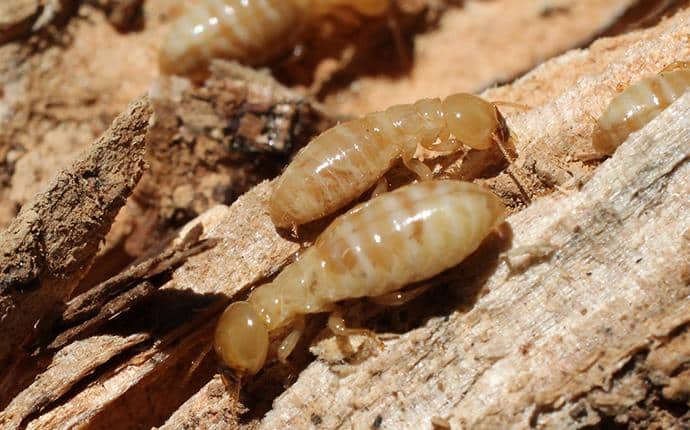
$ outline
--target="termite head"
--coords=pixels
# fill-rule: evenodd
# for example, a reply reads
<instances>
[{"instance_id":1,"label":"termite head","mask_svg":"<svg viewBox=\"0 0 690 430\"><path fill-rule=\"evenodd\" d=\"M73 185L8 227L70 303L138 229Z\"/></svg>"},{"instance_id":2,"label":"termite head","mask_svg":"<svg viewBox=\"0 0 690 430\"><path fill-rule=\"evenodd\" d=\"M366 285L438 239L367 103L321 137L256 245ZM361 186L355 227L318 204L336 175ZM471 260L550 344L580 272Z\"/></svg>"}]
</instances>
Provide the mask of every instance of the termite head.
<instances>
[{"instance_id":1,"label":"termite head","mask_svg":"<svg viewBox=\"0 0 690 430\"><path fill-rule=\"evenodd\" d=\"M239 301L229 305L220 318L215 332L214 345L216 353L226 365L239 375L254 375L262 368L266 360L269 347L269 331L264 319L254 305L246 301Z\"/></svg>"},{"instance_id":2,"label":"termite head","mask_svg":"<svg viewBox=\"0 0 690 430\"><path fill-rule=\"evenodd\" d=\"M459 141L473 149L482 150L488 149L495 143L503 144L507 141L510 134L502 116L494 104L472 94L460 93L449 96L443 101L441 107L448 131Z\"/></svg>"}]
</instances>

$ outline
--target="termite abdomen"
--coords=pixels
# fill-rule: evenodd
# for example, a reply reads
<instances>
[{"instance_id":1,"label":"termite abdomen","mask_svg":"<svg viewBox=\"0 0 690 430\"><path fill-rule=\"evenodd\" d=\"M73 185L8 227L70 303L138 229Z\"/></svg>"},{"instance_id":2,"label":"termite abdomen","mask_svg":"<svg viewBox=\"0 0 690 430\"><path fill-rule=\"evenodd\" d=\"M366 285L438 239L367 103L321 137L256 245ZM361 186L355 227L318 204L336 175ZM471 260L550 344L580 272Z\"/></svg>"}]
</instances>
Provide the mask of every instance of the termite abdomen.
<instances>
[{"instance_id":1,"label":"termite abdomen","mask_svg":"<svg viewBox=\"0 0 690 430\"><path fill-rule=\"evenodd\" d=\"M193 75L203 74L212 59L219 58L234 60L247 65L263 65L289 50L289 48L304 36L307 29L317 20L338 8L348 7L363 15L376 15L383 14L389 6L389 0L199 0L186 5L186 10L173 24L162 45L159 57L159 67L164 74Z\"/></svg>"},{"instance_id":2,"label":"termite abdomen","mask_svg":"<svg viewBox=\"0 0 690 430\"><path fill-rule=\"evenodd\" d=\"M605 154L612 154L621 143L625 141L631 133L642 128L684 93L690 86L690 69L687 63L674 63L659 74L644 78L635 84L630 86L612 100L606 110L598 120L597 125L592 137L593 147L599 152Z\"/></svg>"},{"instance_id":3,"label":"termite abdomen","mask_svg":"<svg viewBox=\"0 0 690 430\"><path fill-rule=\"evenodd\" d=\"M461 93L452 95L442 101L438 99L423 99L413 104L399 105L338 125L318 136L299 152L275 184L269 207L272 220L277 227L288 228L314 221L343 207L374 185L391 167L399 159L422 179L430 179L431 170L420 161L413 158L418 145L433 150L454 151L465 145L478 150L485 150L497 143L501 145L509 139L509 132L501 115L495 105L474 95Z\"/></svg>"},{"instance_id":4,"label":"termite abdomen","mask_svg":"<svg viewBox=\"0 0 690 430\"><path fill-rule=\"evenodd\" d=\"M241 375L255 374L264 364L269 349L268 338L286 328L294 328L285 338L277 355L279 359L285 359L304 329L304 315L331 311L344 300L366 297L379 297L399 291L411 283L428 279L459 263L476 250L493 229L504 220L505 207L492 192L472 183L445 180L424 182L405 186L364 203L338 218L326 228L313 245L302 253L299 259L284 268L275 279L254 289L245 301L232 303L221 317L215 335L216 350L227 366ZM328 324L337 335L351 333L340 318L335 317L336 324Z\"/></svg>"}]
</instances>

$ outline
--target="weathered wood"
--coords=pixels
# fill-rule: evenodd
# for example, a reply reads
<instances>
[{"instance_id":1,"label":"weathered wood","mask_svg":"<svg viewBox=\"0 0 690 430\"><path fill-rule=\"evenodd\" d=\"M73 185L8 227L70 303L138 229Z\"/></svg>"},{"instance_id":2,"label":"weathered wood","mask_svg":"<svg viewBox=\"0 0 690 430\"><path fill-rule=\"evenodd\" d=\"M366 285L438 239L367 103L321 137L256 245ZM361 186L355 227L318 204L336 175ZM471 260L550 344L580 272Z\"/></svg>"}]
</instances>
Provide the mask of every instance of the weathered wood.
<instances>
[{"instance_id":1,"label":"weathered wood","mask_svg":"<svg viewBox=\"0 0 690 430\"><path fill-rule=\"evenodd\" d=\"M144 3L145 26L126 35L114 31L102 12L91 5L96 4L114 12L119 7L138 2L132 0L46 1L21 0L1 2L13 6L20 3L32 16L45 10L47 21L57 6L78 5L78 19L70 19L65 29L50 32L49 37L40 40L40 49L35 49L29 28L26 37L0 47L0 85L6 88L0 97L0 226L5 226L34 194L43 189L59 169L69 166L76 154L92 142L133 97L146 91L157 74L156 50L175 14L175 3L165 0L149 0ZM641 0L591 0L547 2L543 0L496 0L489 2L482 0L395 0L402 10L407 11L429 5L429 16L436 10L452 14L438 25L421 25L424 34L413 36L420 43L420 53L409 63L393 47L393 34L383 20L379 33L385 33L389 45L376 45L361 61L364 69L346 67L347 79L376 75L375 83L334 89L328 101L334 109L362 114L376 107L384 107L401 101L400 94L406 95L405 101L462 90L474 92L531 68L558 52L575 46L594 37L599 30L608 27L626 8L646 2ZM286 69L303 69L310 77L316 65L287 61ZM8 20L14 26L22 18L13 13ZM541 11L555 4L550 16L542 17ZM437 21L423 13L419 21ZM309 47L307 53L319 55L317 47ZM404 76L412 76L415 83L408 86ZM381 63L371 71L370 63ZM377 100L375 107L366 100ZM332 57L322 63L334 63ZM75 7L70 6L71 14L75 14ZM574 31L565 31L564 24ZM51 163L42 162L50 156Z\"/></svg>"},{"instance_id":2,"label":"weathered wood","mask_svg":"<svg viewBox=\"0 0 690 430\"><path fill-rule=\"evenodd\" d=\"M591 162L594 155L590 137L595 125L595 120L602 112L619 89L637 81L644 76L656 73L672 62L690 57L690 46L687 42L690 26L687 22L690 12L686 9L655 28L615 38L599 40L588 50L571 52L538 68L512 85L487 91L485 97L495 100L508 100L526 104L535 108L523 114L508 115L507 122L516 135L519 156L511 168L524 187L536 195L552 192L556 189L577 187L587 179L597 164ZM499 195L520 205L520 193L512 179L505 174L488 180L487 184Z\"/></svg>"},{"instance_id":3,"label":"weathered wood","mask_svg":"<svg viewBox=\"0 0 690 430\"><path fill-rule=\"evenodd\" d=\"M0 332L4 333L0 340L0 370L10 353L36 335L35 324L50 312L54 312L69 295L89 267L102 240L109 229L115 216L135 186L145 167L145 136L151 111L147 98L142 98L133 102L129 109L116 119L110 129L74 165L57 176L46 191L36 196L33 201L26 205L0 237Z\"/></svg>"},{"instance_id":4,"label":"weathered wood","mask_svg":"<svg viewBox=\"0 0 690 430\"><path fill-rule=\"evenodd\" d=\"M0 426L5 429L19 428L25 418L40 411L45 407L62 396L78 382L119 353L139 344L149 337L144 334L138 334L127 337L115 336L96 336L80 341L74 342L55 355L49 367L26 389L19 395L14 398L4 411L0 412ZM77 367L73 361L75 357L79 357L81 361Z\"/></svg>"}]
</instances>

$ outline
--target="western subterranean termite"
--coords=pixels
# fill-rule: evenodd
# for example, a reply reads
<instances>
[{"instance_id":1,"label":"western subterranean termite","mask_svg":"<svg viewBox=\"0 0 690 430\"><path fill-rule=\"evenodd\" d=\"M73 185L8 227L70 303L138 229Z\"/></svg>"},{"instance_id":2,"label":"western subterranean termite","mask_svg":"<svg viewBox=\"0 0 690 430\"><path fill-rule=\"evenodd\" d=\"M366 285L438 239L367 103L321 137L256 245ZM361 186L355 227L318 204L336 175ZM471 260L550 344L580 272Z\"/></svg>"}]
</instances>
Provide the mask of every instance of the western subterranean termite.
<instances>
[{"instance_id":1,"label":"western subterranean termite","mask_svg":"<svg viewBox=\"0 0 690 430\"><path fill-rule=\"evenodd\" d=\"M162 45L159 55L159 67L164 74L191 75L203 71L214 58L232 59L247 65L262 65L289 49L290 46L296 43L310 24L340 8L349 8L364 16L379 16L388 11L390 0L198 0L186 5L186 10L173 24Z\"/></svg>"},{"instance_id":2,"label":"western subterranean termite","mask_svg":"<svg viewBox=\"0 0 690 430\"><path fill-rule=\"evenodd\" d=\"M271 336L291 328L291 332L284 338L277 353L279 359L285 360L297 342L304 328L304 315L335 310L337 302L347 299L393 295L407 284L427 279L459 263L478 248L487 235L504 219L505 207L492 192L472 183L450 180L438 180L411 184L361 204L335 220L297 260L288 266L271 282L254 289L246 300L232 303L222 314L215 332L215 350L224 363L238 375L253 375L263 367L268 354ZM338 335L352 334L335 312L329 321L329 327Z\"/></svg>"},{"instance_id":3,"label":"western subterranean termite","mask_svg":"<svg viewBox=\"0 0 690 430\"><path fill-rule=\"evenodd\" d=\"M435 151L455 151L464 144L474 149L485 150L497 143L503 151L503 146L510 138L510 133L496 105L471 94L460 93L449 96L442 101L437 98L420 100L413 104L397 105L336 126L319 135L297 154L276 182L270 200L269 209L272 222L279 228L291 228L318 219L343 207L374 185L391 167L397 159L402 158L405 165L423 179L430 179L432 175L429 167L413 157L418 144ZM435 143L440 137L440 143Z\"/></svg>"},{"instance_id":4,"label":"western subterranean termite","mask_svg":"<svg viewBox=\"0 0 690 430\"><path fill-rule=\"evenodd\" d=\"M675 62L656 75L645 78L627 88L613 99L605 111L598 120L592 139L593 146L600 154L612 154L621 143L625 141L631 133L643 127L684 93L690 86L690 62Z\"/></svg>"}]
</instances>

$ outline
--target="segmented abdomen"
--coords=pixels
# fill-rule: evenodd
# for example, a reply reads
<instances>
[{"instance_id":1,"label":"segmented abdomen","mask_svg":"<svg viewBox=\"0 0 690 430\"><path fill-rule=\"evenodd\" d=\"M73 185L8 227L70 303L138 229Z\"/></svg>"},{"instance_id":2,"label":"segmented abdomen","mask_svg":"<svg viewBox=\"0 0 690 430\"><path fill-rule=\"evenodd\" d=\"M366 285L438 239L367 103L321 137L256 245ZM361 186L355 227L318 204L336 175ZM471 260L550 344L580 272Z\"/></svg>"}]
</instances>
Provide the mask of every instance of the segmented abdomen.
<instances>
[{"instance_id":1,"label":"segmented abdomen","mask_svg":"<svg viewBox=\"0 0 690 430\"><path fill-rule=\"evenodd\" d=\"M306 223L322 217L344 206L376 183L404 151L413 151L420 140L438 136L440 119L421 116L417 105L403 105L390 108L383 112L372 113L362 118L335 126L311 141L291 162L275 184L270 203L270 216L277 227L289 227Z\"/></svg>"},{"instance_id":2,"label":"segmented abdomen","mask_svg":"<svg viewBox=\"0 0 690 430\"><path fill-rule=\"evenodd\" d=\"M611 154L631 133L640 129L683 94L690 86L690 70L681 69L660 73L654 76L645 78L639 82L629 87L613 100L598 121L598 126L593 136L593 145L600 153Z\"/></svg>"},{"instance_id":3,"label":"segmented abdomen","mask_svg":"<svg viewBox=\"0 0 690 430\"><path fill-rule=\"evenodd\" d=\"M430 181L409 185L362 204L334 221L298 261L285 268L273 282L257 288L248 299L271 318L272 329L298 315L328 310L333 303L346 299L380 295L397 290L410 283L429 278L459 263L476 249L493 228L503 220L505 208L498 198L489 191L471 183L455 181Z\"/></svg>"},{"instance_id":4,"label":"segmented abdomen","mask_svg":"<svg viewBox=\"0 0 690 430\"><path fill-rule=\"evenodd\" d=\"M227 58L251 65L263 63L274 56L295 40L306 18L308 1L264 0L200 0L188 5L185 12L172 26L162 46L159 59L161 71L168 74L190 74L204 69L213 58Z\"/></svg>"}]
</instances>

